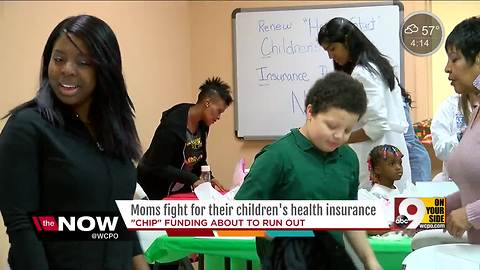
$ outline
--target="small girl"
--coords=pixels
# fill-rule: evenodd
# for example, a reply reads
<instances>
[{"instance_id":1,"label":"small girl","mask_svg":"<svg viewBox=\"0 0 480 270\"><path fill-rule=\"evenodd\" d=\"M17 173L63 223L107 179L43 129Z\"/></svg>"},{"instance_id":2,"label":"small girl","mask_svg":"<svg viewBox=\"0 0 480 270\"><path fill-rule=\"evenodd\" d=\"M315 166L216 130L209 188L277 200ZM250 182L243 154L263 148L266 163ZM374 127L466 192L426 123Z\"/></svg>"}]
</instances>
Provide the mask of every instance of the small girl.
<instances>
[{"instance_id":1,"label":"small girl","mask_svg":"<svg viewBox=\"0 0 480 270\"><path fill-rule=\"evenodd\" d=\"M379 145L375 147L370 151L368 159L368 169L370 173L370 180L373 186L368 193L369 198L373 197L384 200L387 208L393 208L393 198L401 193L394 184L394 182L400 179L403 174L402 159L403 155L401 151L395 146L388 144L383 145ZM400 236L404 234L414 233L414 231L408 232L385 230L370 230L366 232L370 235L381 235L387 237L391 235Z\"/></svg>"},{"instance_id":2,"label":"small girl","mask_svg":"<svg viewBox=\"0 0 480 270\"><path fill-rule=\"evenodd\" d=\"M370 191L371 194L378 198L389 199L400 193L394 184L394 181L401 179L403 174L402 159L403 155L397 147L387 144L374 147L369 154L368 163L368 167L370 174L370 179L373 185Z\"/></svg>"}]
</instances>

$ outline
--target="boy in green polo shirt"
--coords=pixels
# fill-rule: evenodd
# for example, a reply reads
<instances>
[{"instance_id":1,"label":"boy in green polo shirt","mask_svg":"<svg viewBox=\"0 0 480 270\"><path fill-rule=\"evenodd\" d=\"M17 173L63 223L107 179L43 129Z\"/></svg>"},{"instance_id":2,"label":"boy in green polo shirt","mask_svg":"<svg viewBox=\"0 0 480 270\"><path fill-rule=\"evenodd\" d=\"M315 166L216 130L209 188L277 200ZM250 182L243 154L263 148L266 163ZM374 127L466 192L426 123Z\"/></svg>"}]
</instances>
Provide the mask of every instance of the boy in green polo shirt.
<instances>
[{"instance_id":1,"label":"boy in green polo shirt","mask_svg":"<svg viewBox=\"0 0 480 270\"><path fill-rule=\"evenodd\" d=\"M353 150L346 144L355 125L366 110L367 98L362 84L344 72L332 72L316 82L307 95L305 103L306 109L306 123L300 128L292 129L288 134L262 149L256 156L250 171L234 199L242 200L355 200L357 196L359 166L357 157ZM269 244L265 240L257 239L257 249L262 262L263 269L355 269L344 249L342 233L338 231L315 232L315 237L306 238L296 237L276 238ZM348 231L344 233L367 269L381 269L368 242L364 231Z\"/></svg>"}]
</instances>

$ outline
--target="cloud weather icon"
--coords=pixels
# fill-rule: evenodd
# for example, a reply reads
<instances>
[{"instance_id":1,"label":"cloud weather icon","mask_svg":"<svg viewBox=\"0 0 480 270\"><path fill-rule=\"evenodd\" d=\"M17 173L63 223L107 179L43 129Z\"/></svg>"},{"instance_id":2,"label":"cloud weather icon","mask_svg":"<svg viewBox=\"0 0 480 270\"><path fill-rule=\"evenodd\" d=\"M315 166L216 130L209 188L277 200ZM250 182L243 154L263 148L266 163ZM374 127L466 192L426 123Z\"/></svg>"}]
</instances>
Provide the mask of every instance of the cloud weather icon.
<instances>
[{"instance_id":1,"label":"cloud weather icon","mask_svg":"<svg viewBox=\"0 0 480 270\"><path fill-rule=\"evenodd\" d=\"M419 28L414 24L411 24L407 26L404 31L405 34L412 34L418 32Z\"/></svg>"}]
</instances>

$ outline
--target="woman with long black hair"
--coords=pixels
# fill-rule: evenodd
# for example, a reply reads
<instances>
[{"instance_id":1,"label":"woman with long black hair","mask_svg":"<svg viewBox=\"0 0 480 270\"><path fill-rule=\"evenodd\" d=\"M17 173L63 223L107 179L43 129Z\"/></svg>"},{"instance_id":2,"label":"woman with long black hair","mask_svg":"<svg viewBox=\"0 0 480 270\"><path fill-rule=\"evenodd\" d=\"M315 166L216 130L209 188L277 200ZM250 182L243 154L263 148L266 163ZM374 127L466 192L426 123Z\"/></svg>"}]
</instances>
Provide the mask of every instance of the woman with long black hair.
<instances>
[{"instance_id":1,"label":"woman with long black hair","mask_svg":"<svg viewBox=\"0 0 480 270\"><path fill-rule=\"evenodd\" d=\"M359 181L360 187L369 189L371 185L369 179L367 164L368 154L375 145L390 144L396 146L404 153L403 162L404 173L401 179L394 184L402 192L411 182L411 172L407 147L404 135L408 126L403 107L403 101L400 87L392 66L387 59L354 24L345 18L338 17L332 19L321 27L318 36L318 42L325 50L333 61L335 70L344 71L363 84L368 100L366 113L360 120L349 140L350 145L355 151L359 159L360 169Z\"/></svg>"},{"instance_id":2,"label":"woman with long black hair","mask_svg":"<svg viewBox=\"0 0 480 270\"><path fill-rule=\"evenodd\" d=\"M65 212L72 213L118 212L115 200L133 199L136 182L136 171L133 161L137 161L142 153L134 121L134 107L128 95L123 76L120 50L114 31L103 21L88 14L67 18L59 23L50 34L43 51L39 90L33 99L11 110L8 120L0 136L0 206L11 244L8 260L11 269L148 269L135 233L131 233L131 239L123 241L47 241L37 238L31 215L37 213L48 213L52 215Z\"/></svg>"}]
</instances>

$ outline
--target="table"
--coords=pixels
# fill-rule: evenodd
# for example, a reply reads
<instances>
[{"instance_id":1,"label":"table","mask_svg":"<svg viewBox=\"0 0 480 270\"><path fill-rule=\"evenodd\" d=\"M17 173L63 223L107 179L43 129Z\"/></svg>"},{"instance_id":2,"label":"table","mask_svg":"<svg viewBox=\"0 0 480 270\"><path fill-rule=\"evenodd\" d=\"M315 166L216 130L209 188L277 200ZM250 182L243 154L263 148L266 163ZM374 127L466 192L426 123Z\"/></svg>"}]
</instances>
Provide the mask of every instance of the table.
<instances>
[{"instance_id":1,"label":"table","mask_svg":"<svg viewBox=\"0 0 480 270\"><path fill-rule=\"evenodd\" d=\"M480 245L464 244L446 244L444 245L439 245L424 247L417 250L411 253L404 259L403 264L406 270L422 270L426 269L439 270L461 269L462 270L476 270L480 269Z\"/></svg>"},{"instance_id":2,"label":"table","mask_svg":"<svg viewBox=\"0 0 480 270\"><path fill-rule=\"evenodd\" d=\"M382 266L384 270L397 270L401 269L402 262L407 255L412 252L411 245L412 238L408 237L405 237L398 240L387 240L379 238L380 239L370 237L369 240L371 246L379 262Z\"/></svg>"},{"instance_id":3,"label":"table","mask_svg":"<svg viewBox=\"0 0 480 270\"><path fill-rule=\"evenodd\" d=\"M161 236L156 239L145 252L145 257L149 263L157 262L162 263L170 262L180 259L193 253L204 254L204 270L218 270L225 269L225 264L228 264L231 270L261 269L259 259L256 253L255 239L251 237L174 237ZM411 251L411 238L406 237L399 240L387 240L370 238L369 241L380 263L385 270L401 269L402 261Z\"/></svg>"},{"instance_id":4,"label":"table","mask_svg":"<svg viewBox=\"0 0 480 270\"><path fill-rule=\"evenodd\" d=\"M203 255L203 261L200 265L200 270L220 270L226 268L232 270L261 270L260 262L256 252L255 237L175 237L161 236L154 240L145 252L145 256L148 262L166 263L178 260L193 253L197 253ZM396 240L390 240L371 237L369 241L380 263L385 270L395 269L400 269L404 258L411 252L411 243L412 239L407 237ZM183 194L174 194L164 199L168 200L195 200L197 199L194 193L185 193Z\"/></svg>"},{"instance_id":5,"label":"table","mask_svg":"<svg viewBox=\"0 0 480 270\"><path fill-rule=\"evenodd\" d=\"M229 264L230 270L242 270L246 269L261 270L259 258L256 253L255 237L219 237L215 238L211 237L175 237L161 236L155 240L145 252L145 257L149 263L157 262L158 263L164 263L178 260L193 253L203 254L205 270L219 270L224 269L225 264Z\"/></svg>"}]
</instances>

